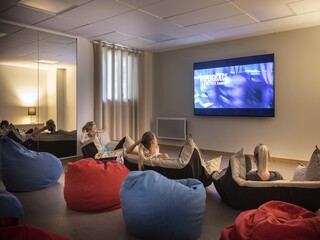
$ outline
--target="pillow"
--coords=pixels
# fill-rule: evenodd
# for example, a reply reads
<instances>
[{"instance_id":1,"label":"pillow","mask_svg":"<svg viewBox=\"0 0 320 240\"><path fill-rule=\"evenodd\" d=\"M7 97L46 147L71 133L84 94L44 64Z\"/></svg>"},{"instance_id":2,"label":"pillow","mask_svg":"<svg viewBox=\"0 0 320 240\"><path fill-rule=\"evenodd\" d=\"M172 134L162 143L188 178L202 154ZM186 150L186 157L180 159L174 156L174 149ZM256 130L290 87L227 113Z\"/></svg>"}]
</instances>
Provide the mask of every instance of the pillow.
<instances>
[{"instance_id":1,"label":"pillow","mask_svg":"<svg viewBox=\"0 0 320 240\"><path fill-rule=\"evenodd\" d=\"M307 165L308 166L305 166L299 163L299 164L296 168L293 176L293 180L296 181L320 181L320 151L318 147L316 145L316 148L312 154L312 155Z\"/></svg>"},{"instance_id":2,"label":"pillow","mask_svg":"<svg viewBox=\"0 0 320 240\"><path fill-rule=\"evenodd\" d=\"M206 162L206 168L207 172L211 175L212 173L216 171L220 171L220 168L222 156L215 158L210 160Z\"/></svg>"},{"instance_id":3,"label":"pillow","mask_svg":"<svg viewBox=\"0 0 320 240\"><path fill-rule=\"evenodd\" d=\"M101 142L101 144L105 146L105 145L111 141L109 136L109 132L106 130L102 131L104 132L99 133L100 138Z\"/></svg>"},{"instance_id":4,"label":"pillow","mask_svg":"<svg viewBox=\"0 0 320 240\"><path fill-rule=\"evenodd\" d=\"M246 160L245 156L243 152L243 147L241 150L237 152L232 156L230 160L232 171L232 175L234 180L235 179L238 177L239 177L245 180L246 178L246 169L247 163L246 165Z\"/></svg>"},{"instance_id":5,"label":"pillow","mask_svg":"<svg viewBox=\"0 0 320 240\"><path fill-rule=\"evenodd\" d=\"M129 147L135 143L129 136L126 136L125 139L125 141L123 145L124 150L126 153L126 151ZM138 147L138 145L134 148L133 153L139 154L138 153L139 145Z\"/></svg>"},{"instance_id":6,"label":"pillow","mask_svg":"<svg viewBox=\"0 0 320 240\"><path fill-rule=\"evenodd\" d=\"M316 145L316 148L313 153L306 167L305 176L305 180L310 181L320 181L320 151L318 147Z\"/></svg>"},{"instance_id":7,"label":"pillow","mask_svg":"<svg viewBox=\"0 0 320 240\"><path fill-rule=\"evenodd\" d=\"M294 174L292 180L295 181L303 181L305 179L305 175L306 167L300 163L299 164L296 168L294 172Z\"/></svg>"}]
</instances>

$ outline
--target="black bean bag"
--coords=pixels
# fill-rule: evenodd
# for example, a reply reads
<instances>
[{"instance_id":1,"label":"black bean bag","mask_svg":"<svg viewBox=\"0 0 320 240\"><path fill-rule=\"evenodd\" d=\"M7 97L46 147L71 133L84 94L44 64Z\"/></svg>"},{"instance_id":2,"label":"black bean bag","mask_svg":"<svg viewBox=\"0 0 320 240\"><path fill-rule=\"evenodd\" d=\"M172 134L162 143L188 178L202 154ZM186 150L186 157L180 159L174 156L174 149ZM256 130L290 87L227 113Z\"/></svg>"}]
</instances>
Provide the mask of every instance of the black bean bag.
<instances>
[{"instance_id":1,"label":"black bean bag","mask_svg":"<svg viewBox=\"0 0 320 240\"><path fill-rule=\"evenodd\" d=\"M241 210L254 209L267 202L273 200L278 200L294 204L305 208L311 211L317 211L320 207L320 181L295 181L289 180L267 181L246 181L245 176L247 171L246 162L247 161L242 149L231 157L228 167L219 172L215 172L212 176L214 185L222 200L230 206L235 209Z\"/></svg>"},{"instance_id":2,"label":"black bean bag","mask_svg":"<svg viewBox=\"0 0 320 240\"><path fill-rule=\"evenodd\" d=\"M212 184L212 179L211 174L215 168L219 168L221 160L221 157L205 162L200 150L193 140L190 135L182 148L178 157L170 159L153 159L144 161L144 170L153 170L171 179L179 179L194 178L200 180L204 185L206 187ZM124 163L131 171L138 170L138 164L139 156L135 153L126 154L126 150L133 142L131 138L127 136L126 141L124 145Z\"/></svg>"}]
</instances>

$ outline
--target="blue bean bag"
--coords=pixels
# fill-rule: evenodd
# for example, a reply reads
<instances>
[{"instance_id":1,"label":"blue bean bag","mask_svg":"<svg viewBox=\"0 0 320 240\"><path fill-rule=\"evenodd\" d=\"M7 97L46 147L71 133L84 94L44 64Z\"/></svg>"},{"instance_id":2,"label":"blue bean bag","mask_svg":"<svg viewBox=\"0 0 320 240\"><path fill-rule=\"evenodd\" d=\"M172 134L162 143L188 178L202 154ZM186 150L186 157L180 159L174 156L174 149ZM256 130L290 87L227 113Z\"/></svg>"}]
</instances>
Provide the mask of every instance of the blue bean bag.
<instances>
[{"instance_id":1,"label":"blue bean bag","mask_svg":"<svg viewBox=\"0 0 320 240\"><path fill-rule=\"evenodd\" d=\"M23 192L34 191L47 188L55 184L61 176L63 170L61 161L52 154L44 152L37 152L29 150L20 144L5 136L1 139L0 144L1 175L3 183L8 191L17 192Z\"/></svg>"},{"instance_id":2,"label":"blue bean bag","mask_svg":"<svg viewBox=\"0 0 320 240\"><path fill-rule=\"evenodd\" d=\"M7 191L0 189L0 217L11 217L11 216L19 218L21 220L23 219L24 213L21 203L17 197L16 197L11 193Z\"/></svg>"},{"instance_id":3,"label":"blue bean bag","mask_svg":"<svg viewBox=\"0 0 320 240\"><path fill-rule=\"evenodd\" d=\"M205 207L206 192L202 183L196 179L190 179L172 180L152 170L145 171L132 171L125 179L121 187L120 194L120 198L124 219L127 225L127 230L135 236L144 239L175 239L173 240L181 239L185 240L190 239L196 239L201 235L203 218Z\"/></svg>"}]
</instances>

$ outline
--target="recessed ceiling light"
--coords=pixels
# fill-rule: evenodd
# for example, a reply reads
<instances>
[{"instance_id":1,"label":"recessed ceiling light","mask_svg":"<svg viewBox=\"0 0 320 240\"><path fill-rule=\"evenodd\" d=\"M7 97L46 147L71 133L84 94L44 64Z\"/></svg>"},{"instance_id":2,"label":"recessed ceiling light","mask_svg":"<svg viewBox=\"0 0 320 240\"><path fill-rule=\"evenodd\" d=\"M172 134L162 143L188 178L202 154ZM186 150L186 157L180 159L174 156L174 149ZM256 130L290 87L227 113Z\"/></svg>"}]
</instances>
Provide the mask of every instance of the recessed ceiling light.
<instances>
[{"instance_id":1,"label":"recessed ceiling light","mask_svg":"<svg viewBox=\"0 0 320 240\"><path fill-rule=\"evenodd\" d=\"M8 34L0 32L0 38L1 38L7 35Z\"/></svg>"},{"instance_id":2,"label":"recessed ceiling light","mask_svg":"<svg viewBox=\"0 0 320 240\"><path fill-rule=\"evenodd\" d=\"M36 62L46 64L55 64L59 62L57 61L47 60L41 59L43 60L36 60Z\"/></svg>"},{"instance_id":3,"label":"recessed ceiling light","mask_svg":"<svg viewBox=\"0 0 320 240\"><path fill-rule=\"evenodd\" d=\"M19 5L31 8L42 11L51 13L58 14L66 11L76 7L76 6L57 0L21 0L19 3Z\"/></svg>"}]
</instances>

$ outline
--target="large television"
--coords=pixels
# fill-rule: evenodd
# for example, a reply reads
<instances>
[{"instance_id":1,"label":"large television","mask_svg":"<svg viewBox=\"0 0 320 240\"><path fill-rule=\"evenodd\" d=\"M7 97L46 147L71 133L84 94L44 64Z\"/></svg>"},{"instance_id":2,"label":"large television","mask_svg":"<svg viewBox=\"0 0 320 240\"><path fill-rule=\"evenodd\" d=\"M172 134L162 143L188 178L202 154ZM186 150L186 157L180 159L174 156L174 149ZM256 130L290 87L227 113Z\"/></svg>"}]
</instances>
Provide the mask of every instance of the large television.
<instances>
[{"instance_id":1,"label":"large television","mask_svg":"<svg viewBox=\"0 0 320 240\"><path fill-rule=\"evenodd\" d=\"M194 115L227 116L275 117L275 96L274 73L274 54L265 54L252 56L201 62L194 63L193 69L194 71Z\"/></svg>"}]
</instances>

